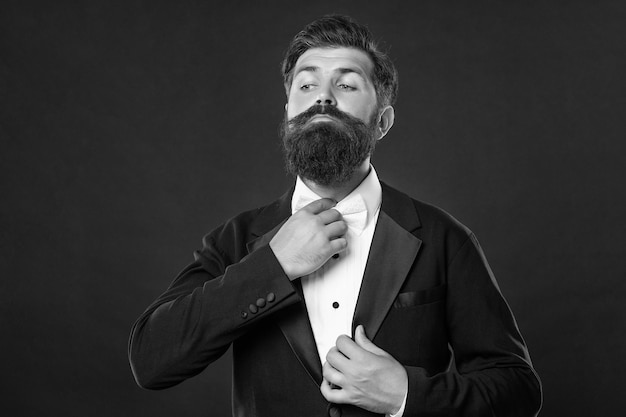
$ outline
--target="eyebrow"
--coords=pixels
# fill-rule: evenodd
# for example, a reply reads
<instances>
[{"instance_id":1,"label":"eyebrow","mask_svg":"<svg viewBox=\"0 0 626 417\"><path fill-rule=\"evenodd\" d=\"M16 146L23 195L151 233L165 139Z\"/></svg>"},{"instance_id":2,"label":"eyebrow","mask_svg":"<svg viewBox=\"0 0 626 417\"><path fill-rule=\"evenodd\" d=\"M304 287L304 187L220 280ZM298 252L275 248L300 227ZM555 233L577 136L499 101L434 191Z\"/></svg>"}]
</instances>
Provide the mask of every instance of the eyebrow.
<instances>
[{"instance_id":1,"label":"eyebrow","mask_svg":"<svg viewBox=\"0 0 626 417\"><path fill-rule=\"evenodd\" d=\"M354 73L358 75L366 81L367 81L367 78L363 72L363 71L357 68L345 68L341 67L343 68L338 68L333 71L338 72L341 74ZM294 79L300 72L316 72L320 70L320 67L316 66L306 66L298 69L294 74Z\"/></svg>"}]
</instances>

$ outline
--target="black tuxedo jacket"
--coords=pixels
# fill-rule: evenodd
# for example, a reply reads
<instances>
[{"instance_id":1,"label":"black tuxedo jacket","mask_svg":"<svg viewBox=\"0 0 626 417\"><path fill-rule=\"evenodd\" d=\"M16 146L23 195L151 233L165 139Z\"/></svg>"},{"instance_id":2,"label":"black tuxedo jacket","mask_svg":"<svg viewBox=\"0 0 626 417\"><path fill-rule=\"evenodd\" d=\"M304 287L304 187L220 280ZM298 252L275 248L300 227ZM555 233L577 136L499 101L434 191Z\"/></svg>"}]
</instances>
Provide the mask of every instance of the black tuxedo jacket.
<instances>
[{"instance_id":1,"label":"black tuxedo jacket","mask_svg":"<svg viewBox=\"0 0 626 417\"><path fill-rule=\"evenodd\" d=\"M405 416L535 416L541 405L541 388L521 335L474 235L466 228L442 210L414 200L384 184L382 205L361 287L352 327L363 324L368 337L404 365L410 378ZM318 390L322 380L321 364L308 318L299 280L289 281L267 244L291 213L291 191L268 206L240 214L204 237L202 249L194 254L196 259L178 275L167 291L154 302L133 326L129 348L131 365L138 384L146 388L157 389L169 387L197 374L233 345L233 411L235 416L322 416L339 413L345 416L369 416L374 414L353 406L329 405Z\"/></svg>"}]
</instances>

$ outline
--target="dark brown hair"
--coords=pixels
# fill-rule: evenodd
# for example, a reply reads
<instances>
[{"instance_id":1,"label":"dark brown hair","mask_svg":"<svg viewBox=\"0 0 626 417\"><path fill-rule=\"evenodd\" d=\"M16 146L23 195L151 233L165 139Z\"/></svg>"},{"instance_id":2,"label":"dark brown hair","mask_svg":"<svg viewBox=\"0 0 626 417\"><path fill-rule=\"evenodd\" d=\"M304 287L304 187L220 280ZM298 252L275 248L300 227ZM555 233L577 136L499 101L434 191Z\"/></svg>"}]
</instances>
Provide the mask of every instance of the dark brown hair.
<instances>
[{"instance_id":1,"label":"dark brown hair","mask_svg":"<svg viewBox=\"0 0 626 417\"><path fill-rule=\"evenodd\" d=\"M374 67L372 77L377 96L379 108L394 104L398 93L398 75L393 63L387 54L379 49L371 33L367 27L346 16L336 15L327 15L309 24L293 38L285 54L282 64L282 73L285 86L288 92L293 78L293 70L299 57L309 49L316 48L350 47L364 51L372 60Z\"/></svg>"}]
</instances>

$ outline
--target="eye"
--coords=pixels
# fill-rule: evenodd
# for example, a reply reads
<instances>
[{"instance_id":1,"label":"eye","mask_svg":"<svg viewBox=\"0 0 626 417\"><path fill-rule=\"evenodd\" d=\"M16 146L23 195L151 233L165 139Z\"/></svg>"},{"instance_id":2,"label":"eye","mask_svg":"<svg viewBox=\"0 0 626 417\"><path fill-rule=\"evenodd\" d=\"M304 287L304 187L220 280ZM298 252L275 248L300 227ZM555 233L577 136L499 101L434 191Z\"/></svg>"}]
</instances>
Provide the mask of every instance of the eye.
<instances>
[{"instance_id":1,"label":"eye","mask_svg":"<svg viewBox=\"0 0 626 417\"><path fill-rule=\"evenodd\" d=\"M303 84L298 88L303 91L311 90L314 86L315 85L310 83L308 84Z\"/></svg>"},{"instance_id":2,"label":"eye","mask_svg":"<svg viewBox=\"0 0 626 417\"><path fill-rule=\"evenodd\" d=\"M348 91L352 91L356 90L356 88L347 84L343 83L345 84L339 84L338 87L340 89Z\"/></svg>"}]
</instances>

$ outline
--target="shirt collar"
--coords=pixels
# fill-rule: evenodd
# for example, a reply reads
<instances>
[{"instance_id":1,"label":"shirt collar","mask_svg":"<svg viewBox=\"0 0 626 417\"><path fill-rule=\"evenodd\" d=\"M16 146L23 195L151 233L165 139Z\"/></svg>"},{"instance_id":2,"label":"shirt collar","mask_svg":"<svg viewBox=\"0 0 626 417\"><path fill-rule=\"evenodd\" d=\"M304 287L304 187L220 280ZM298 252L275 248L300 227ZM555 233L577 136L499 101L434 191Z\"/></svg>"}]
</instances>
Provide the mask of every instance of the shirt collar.
<instances>
[{"instance_id":1,"label":"shirt collar","mask_svg":"<svg viewBox=\"0 0 626 417\"><path fill-rule=\"evenodd\" d=\"M372 218L377 212L380 207L382 200L382 188L378 177L374 167L370 164L370 169L368 174L362 182L350 193L341 201L349 200L359 194L365 203L367 210L367 219L366 224L368 224ZM291 202L292 215L296 210L296 205L301 198L312 201L322 198L310 189L302 180L298 175L296 182L294 191Z\"/></svg>"}]
</instances>

